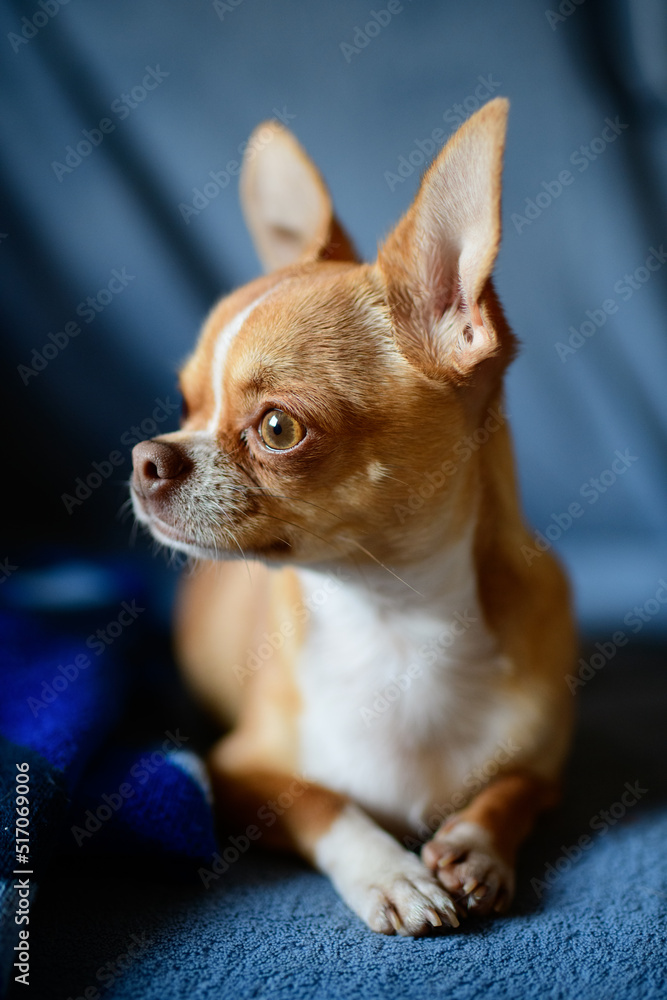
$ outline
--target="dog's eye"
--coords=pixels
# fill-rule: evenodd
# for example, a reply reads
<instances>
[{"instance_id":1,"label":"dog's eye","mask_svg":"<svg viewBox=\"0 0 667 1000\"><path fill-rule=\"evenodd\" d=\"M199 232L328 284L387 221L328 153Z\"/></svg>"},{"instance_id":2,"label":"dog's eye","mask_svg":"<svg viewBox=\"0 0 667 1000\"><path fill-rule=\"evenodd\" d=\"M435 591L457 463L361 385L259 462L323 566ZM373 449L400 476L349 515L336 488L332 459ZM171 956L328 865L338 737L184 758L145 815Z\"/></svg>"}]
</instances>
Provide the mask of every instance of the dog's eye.
<instances>
[{"instance_id":1,"label":"dog's eye","mask_svg":"<svg viewBox=\"0 0 667 1000\"><path fill-rule=\"evenodd\" d=\"M259 428L260 435L265 445L272 450L287 450L297 445L305 437L306 430L296 419L289 414L278 409L272 409L263 416Z\"/></svg>"}]
</instances>

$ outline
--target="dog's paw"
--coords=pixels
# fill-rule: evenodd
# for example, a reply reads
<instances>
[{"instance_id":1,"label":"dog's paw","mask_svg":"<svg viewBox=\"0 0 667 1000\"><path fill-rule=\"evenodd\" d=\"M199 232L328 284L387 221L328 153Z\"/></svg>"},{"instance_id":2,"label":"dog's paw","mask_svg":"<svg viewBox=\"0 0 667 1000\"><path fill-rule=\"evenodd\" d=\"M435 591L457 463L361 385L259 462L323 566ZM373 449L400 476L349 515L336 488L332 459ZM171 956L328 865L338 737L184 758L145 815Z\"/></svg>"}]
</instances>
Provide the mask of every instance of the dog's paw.
<instances>
[{"instance_id":1,"label":"dog's paw","mask_svg":"<svg viewBox=\"0 0 667 1000\"><path fill-rule=\"evenodd\" d=\"M500 855L494 846L489 832L478 824L464 821L454 821L450 827L442 830L423 846L421 856L425 865L436 874L441 883L455 899L460 913L470 912L482 915L495 911L501 913L506 911L512 901L515 881L513 868Z\"/></svg>"},{"instance_id":2,"label":"dog's paw","mask_svg":"<svg viewBox=\"0 0 667 1000\"><path fill-rule=\"evenodd\" d=\"M419 936L441 926L457 927L459 923L455 906L450 896L443 887L414 855L405 852L405 856L400 865L383 872L380 877L371 878L366 886L358 885L359 897L354 908L373 931L390 935L396 933L406 936Z\"/></svg>"},{"instance_id":3,"label":"dog's paw","mask_svg":"<svg viewBox=\"0 0 667 1000\"><path fill-rule=\"evenodd\" d=\"M442 926L457 927L459 923L455 904L444 887L415 854L408 851L357 807L349 803L342 811L326 833L319 838L314 851L314 859L320 870L327 874L346 903L374 931L389 935L397 933L407 936L417 936Z\"/></svg>"}]
</instances>

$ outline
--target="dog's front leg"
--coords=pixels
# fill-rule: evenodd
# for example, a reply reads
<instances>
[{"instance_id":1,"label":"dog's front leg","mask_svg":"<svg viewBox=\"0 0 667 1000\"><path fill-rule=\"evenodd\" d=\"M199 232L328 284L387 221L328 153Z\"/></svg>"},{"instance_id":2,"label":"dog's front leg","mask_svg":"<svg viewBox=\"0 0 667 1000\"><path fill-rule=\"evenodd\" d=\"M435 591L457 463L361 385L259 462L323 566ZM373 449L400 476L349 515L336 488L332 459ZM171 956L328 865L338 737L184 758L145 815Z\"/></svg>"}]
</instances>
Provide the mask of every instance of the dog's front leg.
<instances>
[{"instance_id":1,"label":"dog's front leg","mask_svg":"<svg viewBox=\"0 0 667 1000\"><path fill-rule=\"evenodd\" d=\"M253 826L265 833L264 844L297 851L329 877L344 900L373 930L386 934L399 933L413 937L440 925L458 926L456 908L447 892L416 855L410 853L345 796L292 775L248 766L231 768L225 759L224 743L215 748L208 761L218 811L225 828L236 833Z\"/></svg>"},{"instance_id":2,"label":"dog's front leg","mask_svg":"<svg viewBox=\"0 0 667 1000\"><path fill-rule=\"evenodd\" d=\"M538 813L556 804L559 796L558 785L527 773L518 772L501 776L482 790L463 811L449 818L422 848L421 857L427 867L436 873L440 881L455 898L461 907L475 913L504 912L511 902L514 893L516 856L519 847L532 828Z\"/></svg>"}]
</instances>

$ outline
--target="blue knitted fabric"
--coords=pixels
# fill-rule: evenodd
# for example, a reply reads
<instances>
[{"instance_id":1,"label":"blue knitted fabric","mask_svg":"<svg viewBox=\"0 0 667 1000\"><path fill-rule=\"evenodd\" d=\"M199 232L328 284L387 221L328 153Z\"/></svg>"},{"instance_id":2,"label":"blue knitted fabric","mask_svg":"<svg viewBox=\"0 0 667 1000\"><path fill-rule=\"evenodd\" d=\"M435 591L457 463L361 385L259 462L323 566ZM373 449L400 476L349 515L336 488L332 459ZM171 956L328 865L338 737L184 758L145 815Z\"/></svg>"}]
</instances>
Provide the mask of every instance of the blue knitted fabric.
<instances>
[{"instance_id":1,"label":"blue knitted fabric","mask_svg":"<svg viewBox=\"0 0 667 1000\"><path fill-rule=\"evenodd\" d=\"M80 640L51 629L31 615L1 613L0 618L0 766L4 791L0 800L0 990L13 971L18 932L28 928L20 898L34 902L36 892L56 853L70 864L92 854L121 854L133 863L149 856L152 862L196 864L212 855L216 844L202 763L185 745L189 738L177 731L167 733L161 742L129 750L113 740L113 730L119 721L128 696L127 675L113 649L82 645ZM16 780L28 764L29 805L28 854L23 850L25 825L17 809Z\"/></svg>"}]
</instances>

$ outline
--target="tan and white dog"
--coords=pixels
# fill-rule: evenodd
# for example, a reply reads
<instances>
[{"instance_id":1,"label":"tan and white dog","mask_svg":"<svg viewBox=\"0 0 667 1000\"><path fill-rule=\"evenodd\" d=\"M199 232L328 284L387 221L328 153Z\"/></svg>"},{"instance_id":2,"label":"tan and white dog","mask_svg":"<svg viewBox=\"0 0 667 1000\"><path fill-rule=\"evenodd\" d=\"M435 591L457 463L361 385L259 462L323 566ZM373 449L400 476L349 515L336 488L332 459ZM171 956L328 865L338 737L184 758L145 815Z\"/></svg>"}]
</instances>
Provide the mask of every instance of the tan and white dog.
<instances>
[{"instance_id":1,"label":"tan and white dog","mask_svg":"<svg viewBox=\"0 0 667 1000\"><path fill-rule=\"evenodd\" d=\"M240 183L246 219L268 274L234 291L215 307L180 377L185 406L182 429L135 446L132 489L136 514L159 541L204 563L183 580L178 607L177 647L191 685L232 729L209 755L210 772L225 828L233 834L255 825L266 802L282 803L263 842L296 850L327 874L352 909L375 931L415 935L445 923L456 927L461 913L504 911L513 897L515 856L538 812L557 801L559 775L570 739L572 698L564 681L576 651L567 584L548 552L527 562L521 548L532 544L517 499L510 434L502 412L502 379L516 346L490 280L500 238L501 171L508 103L497 98L464 123L425 174L418 195L371 264L360 263L336 219L322 178L292 135L276 122L261 126L248 147ZM423 841L420 856L405 847Z\"/></svg>"}]
</instances>

